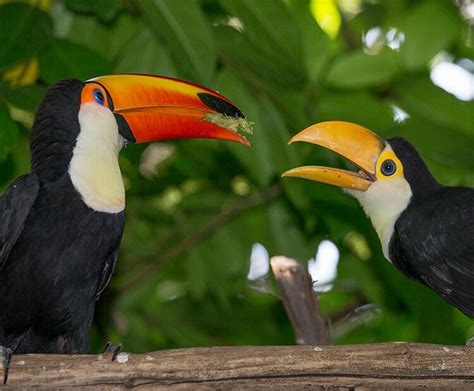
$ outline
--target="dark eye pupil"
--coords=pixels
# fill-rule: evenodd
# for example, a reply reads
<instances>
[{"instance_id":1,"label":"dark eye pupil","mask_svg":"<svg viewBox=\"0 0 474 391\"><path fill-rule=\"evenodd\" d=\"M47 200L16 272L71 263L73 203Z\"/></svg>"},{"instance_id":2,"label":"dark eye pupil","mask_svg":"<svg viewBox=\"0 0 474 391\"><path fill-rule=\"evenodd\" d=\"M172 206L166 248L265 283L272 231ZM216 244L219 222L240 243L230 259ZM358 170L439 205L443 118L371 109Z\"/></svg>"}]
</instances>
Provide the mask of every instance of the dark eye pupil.
<instances>
[{"instance_id":1,"label":"dark eye pupil","mask_svg":"<svg viewBox=\"0 0 474 391\"><path fill-rule=\"evenodd\" d=\"M93 94L94 98L99 104L103 105L105 101L104 98L104 96L101 90L99 89L94 89Z\"/></svg>"},{"instance_id":2,"label":"dark eye pupil","mask_svg":"<svg viewBox=\"0 0 474 391\"><path fill-rule=\"evenodd\" d=\"M381 171L385 176L389 176L394 174L396 170L396 165L394 161L390 159L388 159L384 161L381 166Z\"/></svg>"}]
</instances>

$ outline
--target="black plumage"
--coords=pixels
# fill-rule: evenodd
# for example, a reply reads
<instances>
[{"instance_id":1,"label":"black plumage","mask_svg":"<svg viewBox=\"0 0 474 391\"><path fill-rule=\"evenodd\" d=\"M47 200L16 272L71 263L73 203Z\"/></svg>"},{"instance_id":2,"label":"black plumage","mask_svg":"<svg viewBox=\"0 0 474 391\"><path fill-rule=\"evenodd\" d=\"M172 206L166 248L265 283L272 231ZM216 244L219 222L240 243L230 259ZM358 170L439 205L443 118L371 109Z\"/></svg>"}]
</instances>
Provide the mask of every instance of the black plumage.
<instances>
[{"instance_id":1,"label":"black plumage","mask_svg":"<svg viewBox=\"0 0 474 391\"><path fill-rule=\"evenodd\" d=\"M123 230L124 213L103 213L92 210L82 200L72 183L68 173L68 168L79 131L78 114L80 106L80 95L84 84L76 80L66 80L50 88L36 115L31 137L32 172L14 181L0 199L0 345L9 348L18 353L38 352L57 353L89 353L88 337L93 317L96 299L108 283L115 264Z\"/></svg>"},{"instance_id":2,"label":"black plumage","mask_svg":"<svg viewBox=\"0 0 474 391\"><path fill-rule=\"evenodd\" d=\"M469 317L474 318L474 188L443 186L435 180L414 147L404 140L397 138L388 141L403 164L405 177L409 183L413 194L409 204L396 221L389 247L390 258L395 266L407 276L420 282L434 290L449 303L459 309Z\"/></svg>"}]
</instances>

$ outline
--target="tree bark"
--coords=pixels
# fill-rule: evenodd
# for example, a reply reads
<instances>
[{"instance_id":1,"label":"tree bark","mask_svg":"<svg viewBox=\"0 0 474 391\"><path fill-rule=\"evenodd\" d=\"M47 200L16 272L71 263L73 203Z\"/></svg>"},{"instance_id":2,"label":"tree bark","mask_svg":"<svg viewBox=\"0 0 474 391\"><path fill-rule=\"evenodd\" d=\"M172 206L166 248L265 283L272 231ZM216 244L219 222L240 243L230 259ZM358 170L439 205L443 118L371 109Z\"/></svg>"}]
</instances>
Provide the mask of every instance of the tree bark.
<instances>
[{"instance_id":1,"label":"tree bark","mask_svg":"<svg viewBox=\"0 0 474 391\"><path fill-rule=\"evenodd\" d=\"M282 300L294 331L297 344L304 345L328 345L331 343L329 327L320 310L319 299L315 294L313 290L313 282L309 274L308 270L295 260L284 256L275 256L271 258L271 267L281 292Z\"/></svg>"},{"instance_id":2,"label":"tree bark","mask_svg":"<svg viewBox=\"0 0 474 391\"><path fill-rule=\"evenodd\" d=\"M140 355L120 353L116 361L112 362L109 355L15 355L11 363L9 380L4 389L23 389L33 388L54 389L99 387L105 390L139 387L143 389L169 388L184 389L274 388L349 389L353 390L369 387L384 389L389 387L415 389L419 388L474 389L474 349L468 347L402 343L375 344L314 347L310 346L223 347L168 350Z\"/></svg>"}]
</instances>

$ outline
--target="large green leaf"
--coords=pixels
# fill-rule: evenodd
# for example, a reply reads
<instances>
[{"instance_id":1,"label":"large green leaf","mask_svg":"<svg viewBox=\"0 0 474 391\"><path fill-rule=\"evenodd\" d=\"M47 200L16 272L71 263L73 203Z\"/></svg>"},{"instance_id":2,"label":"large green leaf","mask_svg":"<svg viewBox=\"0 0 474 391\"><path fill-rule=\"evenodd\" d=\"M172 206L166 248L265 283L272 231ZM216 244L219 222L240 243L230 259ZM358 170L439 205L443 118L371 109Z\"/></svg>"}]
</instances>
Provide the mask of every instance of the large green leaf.
<instances>
[{"instance_id":1,"label":"large green leaf","mask_svg":"<svg viewBox=\"0 0 474 391\"><path fill-rule=\"evenodd\" d=\"M127 46L127 50L124 50L118 58L114 71L118 73L135 72L141 73L156 74L175 77L177 76L177 72L175 68L168 52L155 38L149 30L144 30L131 40Z\"/></svg>"},{"instance_id":2,"label":"large green leaf","mask_svg":"<svg viewBox=\"0 0 474 391\"><path fill-rule=\"evenodd\" d=\"M245 36L234 29L226 26L219 26L216 30L216 38L219 50L227 67L234 70L237 73L254 84L261 84L262 80L271 84L275 84L279 87L283 86L291 88L301 84L302 80L298 74L288 70L285 67L275 66L275 60L267 57L259 50L253 47L248 41Z\"/></svg>"},{"instance_id":3,"label":"large green leaf","mask_svg":"<svg viewBox=\"0 0 474 391\"><path fill-rule=\"evenodd\" d=\"M39 59L40 68L41 72L41 76L46 82L50 84L62 79L73 77L82 80L86 80L90 78L110 73L112 68L101 55L85 47L62 40L55 40L51 46L45 51L40 54Z\"/></svg>"},{"instance_id":4,"label":"large green leaf","mask_svg":"<svg viewBox=\"0 0 474 391\"><path fill-rule=\"evenodd\" d=\"M4 161L8 155L9 151L14 148L16 143L17 143L19 131L16 123L11 117L9 111L7 107L4 103L0 101L0 162Z\"/></svg>"},{"instance_id":5,"label":"large green leaf","mask_svg":"<svg viewBox=\"0 0 474 391\"><path fill-rule=\"evenodd\" d=\"M104 20L109 21L114 18L114 17L121 8L121 0L101 0L97 1L85 0L65 0L66 5L75 11L80 12L94 13Z\"/></svg>"},{"instance_id":6,"label":"large green leaf","mask_svg":"<svg viewBox=\"0 0 474 391\"><path fill-rule=\"evenodd\" d=\"M396 58L386 54L374 55L368 55L362 52L353 52L355 53L344 54L335 61L328 73L326 80L329 86L348 89L357 89L375 86L388 83L393 77L397 71L397 63Z\"/></svg>"},{"instance_id":7,"label":"large green leaf","mask_svg":"<svg viewBox=\"0 0 474 391\"><path fill-rule=\"evenodd\" d=\"M455 128L443 126L432 121L426 118L421 117L417 114L413 114L397 131L397 135L402 136L406 138L415 145L420 152L435 176L442 182L446 184L459 185L461 184L470 185L474 184L474 137L466 135Z\"/></svg>"},{"instance_id":8,"label":"large green leaf","mask_svg":"<svg viewBox=\"0 0 474 391\"><path fill-rule=\"evenodd\" d=\"M21 109L31 112L35 112L45 93L45 88L41 86L37 85L28 86L11 89L7 89L5 92L5 99L11 104Z\"/></svg>"},{"instance_id":9,"label":"large green leaf","mask_svg":"<svg viewBox=\"0 0 474 391\"><path fill-rule=\"evenodd\" d=\"M467 102L461 101L433 84L426 78L409 80L396 86L396 91L402 105L407 111L416 113L429 120L445 127L457 129L474 138L474 101Z\"/></svg>"},{"instance_id":10,"label":"large green leaf","mask_svg":"<svg viewBox=\"0 0 474 391\"><path fill-rule=\"evenodd\" d=\"M302 85L306 76L303 61L300 30L296 27L294 16L287 6L281 1L261 1L257 2L246 0L224 0L222 3L228 12L230 17L234 17L242 26L241 30L233 28L225 29L220 28L217 34L220 51L224 54L226 60L234 63L238 66L238 70L245 71L247 67L264 80L292 88L296 88Z\"/></svg>"},{"instance_id":11,"label":"large green leaf","mask_svg":"<svg viewBox=\"0 0 474 391\"><path fill-rule=\"evenodd\" d=\"M319 78L323 69L329 58L331 53L330 46L330 40L327 34L323 32L309 11L309 0L295 0L290 3L291 10L294 12L296 21L300 27L302 38L304 52L303 57L306 68L306 71L311 81L317 81Z\"/></svg>"},{"instance_id":12,"label":"large green leaf","mask_svg":"<svg viewBox=\"0 0 474 391\"><path fill-rule=\"evenodd\" d=\"M129 46L132 40L145 28L145 24L142 19L129 14L121 13L114 19L113 23L106 24L102 23L95 17L88 15L74 14L72 21L68 26L67 34L63 34L60 38L65 38L73 43L85 46L97 52L110 61L116 60L117 56L122 53L127 54L133 51Z\"/></svg>"},{"instance_id":13,"label":"large green leaf","mask_svg":"<svg viewBox=\"0 0 474 391\"><path fill-rule=\"evenodd\" d=\"M400 49L401 62L404 67L409 70L417 70L428 66L429 63L437 53L451 45L461 32L462 25L458 11L451 2L443 1L432 1L428 2L422 2L417 6L412 9L400 24L400 29L405 35L405 40Z\"/></svg>"},{"instance_id":14,"label":"large green leaf","mask_svg":"<svg viewBox=\"0 0 474 391\"><path fill-rule=\"evenodd\" d=\"M314 122L318 121L335 120L353 122L366 127L379 134L383 135L390 135L393 128L396 124L393 120L393 115L390 106L379 100L373 95L367 92L353 92L351 93L326 93L319 96L316 103L316 117Z\"/></svg>"},{"instance_id":15,"label":"large green leaf","mask_svg":"<svg viewBox=\"0 0 474 391\"><path fill-rule=\"evenodd\" d=\"M196 0L188 0L184 6L182 2L173 0L155 0L151 1L139 0L140 5L144 18L153 32L166 43L166 47L170 52L179 73L183 78L205 84L209 83L213 75L215 64L215 50L213 36Z\"/></svg>"},{"instance_id":16,"label":"large green leaf","mask_svg":"<svg viewBox=\"0 0 474 391\"><path fill-rule=\"evenodd\" d=\"M242 31L252 45L261 50L267 57L279 59L283 63L289 64L302 58L301 37L299 30L297 29L292 15L288 8L281 0L271 1L231 0L223 0L222 3L231 16L238 18L242 24Z\"/></svg>"},{"instance_id":17,"label":"large green leaf","mask_svg":"<svg viewBox=\"0 0 474 391\"><path fill-rule=\"evenodd\" d=\"M22 3L7 3L0 6L0 71L1 71L17 62L34 56L41 50L48 45L52 37L52 23L48 15L39 9Z\"/></svg>"}]
</instances>

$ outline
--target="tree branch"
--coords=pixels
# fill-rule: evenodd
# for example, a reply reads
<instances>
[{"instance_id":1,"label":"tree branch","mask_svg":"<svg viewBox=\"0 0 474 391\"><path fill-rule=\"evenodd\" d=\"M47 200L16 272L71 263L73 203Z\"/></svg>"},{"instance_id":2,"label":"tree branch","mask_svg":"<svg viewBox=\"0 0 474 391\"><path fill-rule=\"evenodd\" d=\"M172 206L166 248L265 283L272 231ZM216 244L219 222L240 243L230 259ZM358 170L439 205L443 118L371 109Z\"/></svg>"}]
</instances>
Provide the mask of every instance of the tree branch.
<instances>
[{"instance_id":1,"label":"tree branch","mask_svg":"<svg viewBox=\"0 0 474 391\"><path fill-rule=\"evenodd\" d=\"M271 266L282 295L282 300L289 318L293 327L297 344L313 345L317 346L322 345L327 345L331 343L329 329L327 322L322 315L319 306L319 300L313 291L312 286L312 280L307 270L298 262L293 259L282 256L276 256L271 258Z\"/></svg>"},{"instance_id":2,"label":"tree branch","mask_svg":"<svg viewBox=\"0 0 474 391\"><path fill-rule=\"evenodd\" d=\"M313 347L309 346L223 347L168 350L140 355L120 353L115 363L104 355L52 355L46 354L14 355L10 368L9 381L4 389L79 389L96 387L105 390L141 387L146 390L166 388L185 389L248 389L253 388L298 389L303 388L318 389L402 389L474 389L474 349L468 347L402 343L373 344Z\"/></svg>"}]
</instances>

